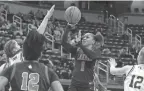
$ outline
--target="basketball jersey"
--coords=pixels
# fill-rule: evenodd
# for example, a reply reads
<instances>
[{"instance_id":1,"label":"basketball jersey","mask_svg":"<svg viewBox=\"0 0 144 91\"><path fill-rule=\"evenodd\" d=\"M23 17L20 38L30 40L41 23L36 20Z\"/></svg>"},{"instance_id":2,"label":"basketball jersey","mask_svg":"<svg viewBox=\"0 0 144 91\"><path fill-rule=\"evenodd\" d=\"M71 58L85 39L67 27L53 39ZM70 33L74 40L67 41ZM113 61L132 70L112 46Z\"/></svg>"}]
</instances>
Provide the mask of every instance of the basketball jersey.
<instances>
[{"instance_id":1,"label":"basketball jersey","mask_svg":"<svg viewBox=\"0 0 144 91\"><path fill-rule=\"evenodd\" d=\"M25 61L18 63L14 64L13 69L11 75L11 83L12 91L46 91L48 90L50 86L48 73L48 69L44 64L36 62L30 62Z\"/></svg>"},{"instance_id":2,"label":"basketball jersey","mask_svg":"<svg viewBox=\"0 0 144 91\"><path fill-rule=\"evenodd\" d=\"M124 91L144 91L144 64L143 66L141 65L134 65L130 71L129 70L129 74L128 72L125 80L124 83Z\"/></svg>"},{"instance_id":3,"label":"basketball jersey","mask_svg":"<svg viewBox=\"0 0 144 91\"><path fill-rule=\"evenodd\" d=\"M93 81L94 77L93 76L94 72L93 70L95 62L95 61L91 59L84 53L82 49L78 48L77 50L75 63L75 67L73 71L73 75L71 85L81 87L89 87L89 83ZM97 52L99 52L98 50L100 49L97 49ZM99 54L95 56L97 56L101 53L97 53Z\"/></svg>"},{"instance_id":4,"label":"basketball jersey","mask_svg":"<svg viewBox=\"0 0 144 91\"><path fill-rule=\"evenodd\" d=\"M22 62L24 59L22 55L22 54L21 50L20 52L16 54L16 55L11 58L8 59L9 62L5 63L2 65L1 64L0 70L0 74L5 68L9 67L9 66L14 64L15 63Z\"/></svg>"},{"instance_id":5,"label":"basketball jersey","mask_svg":"<svg viewBox=\"0 0 144 91\"><path fill-rule=\"evenodd\" d=\"M13 65L14 63L21 62L24 60L22 53L22 51L19 52L14 56L10 58L9 59L10 65Z\"/></svg>"}]
</instances>

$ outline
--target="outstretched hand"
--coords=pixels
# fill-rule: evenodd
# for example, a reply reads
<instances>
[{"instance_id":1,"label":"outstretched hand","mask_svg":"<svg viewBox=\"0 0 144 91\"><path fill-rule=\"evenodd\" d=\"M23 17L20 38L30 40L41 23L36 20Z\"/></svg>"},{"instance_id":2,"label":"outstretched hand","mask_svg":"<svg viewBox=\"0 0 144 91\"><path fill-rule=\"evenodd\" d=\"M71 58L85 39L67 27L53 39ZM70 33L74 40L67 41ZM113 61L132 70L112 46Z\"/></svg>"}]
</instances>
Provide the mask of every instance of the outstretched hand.
<instances>
[{"instance_id":1,"label":"outstretched hand","mask_svg":"<svg viewBox=\"0 0 144 91\"><path fill-rule=\"evenodd\" d=\"M54 11L55 5L53 5L50 10L47 11L47 15L48 19L52 17L50 16L52 16Z\"/></svg>"},{"instance_id":2,"label":"outstretched hand","mask_svg":"<svg viewBox=\"0 0 144 91\"><path fill-rule=\"evenodd\" d=\"M114 58L110 58L108 61L110 65L110 66L114 66L114 68L117 64Z\"/></svg>"},{"instance_id":3,"label":"outstretched hand","mask_svg":"<svg viewBox=\"0 0 144 91\"><path fill-rule=\"evenodd\" d=\"M75 40L76 40L77 43L81 41L81 30L79 30L78 35L77 35Z\"/></svg>"}]
</instances>

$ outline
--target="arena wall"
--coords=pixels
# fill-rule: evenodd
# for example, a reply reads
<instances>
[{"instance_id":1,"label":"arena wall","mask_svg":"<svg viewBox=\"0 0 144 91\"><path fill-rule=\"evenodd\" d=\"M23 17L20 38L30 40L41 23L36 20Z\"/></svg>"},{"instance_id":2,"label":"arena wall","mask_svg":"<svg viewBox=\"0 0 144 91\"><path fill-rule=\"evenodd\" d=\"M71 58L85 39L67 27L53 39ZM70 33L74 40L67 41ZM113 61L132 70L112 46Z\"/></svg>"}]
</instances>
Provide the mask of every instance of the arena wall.
<instances>
[{"instance_id":1,"label":"arena wall","mask_svg":"<svg viewBox=\"0 0 144 91\"><path fill-rule=\"evenodd\" d=\"M20 4L22 5L13 3L5 2L0 2L0 4L4 4L9 6L10 12L15 14L19 12L21 12L25 14L29 13L32 9L33 12L37 12L38 9L43 11L44 13L45 14L48 9L44 8L30 6L24 5ZM87 21L92 22L96 22L96 23L104 21L103 20L103 15L99 13L88 13L82 12ZM64 20L64 16L65 8L64 10L60 10L56 9L54 13L54 17L58 18L56 19L60 19Z\"/></svg>"},{"instance_id":2,"label":"arena wall","mask_svg":"<svg viewBox=\"0 0 144 91\"><path fill-rule=\"evenodd\" d=\"M142 14L125 14L127 13L121 15L120 14L119 19L126 24L144 24L144 15Z\"/></svg>"}]
</instances>

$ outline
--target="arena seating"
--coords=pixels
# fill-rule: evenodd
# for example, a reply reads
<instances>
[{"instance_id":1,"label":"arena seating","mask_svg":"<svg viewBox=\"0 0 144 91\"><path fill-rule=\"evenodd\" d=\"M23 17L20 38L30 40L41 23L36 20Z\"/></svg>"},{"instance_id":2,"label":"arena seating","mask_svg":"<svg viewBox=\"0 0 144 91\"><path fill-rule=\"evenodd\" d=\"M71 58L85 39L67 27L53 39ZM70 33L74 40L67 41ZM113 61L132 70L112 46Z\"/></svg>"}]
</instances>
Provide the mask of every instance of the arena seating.
<instances>
[{"instance_id":1,"label":"arena seating","mask_svg":"<svg viewBox=\"0 0 144 91\"><path fill-rule=\"evenodd\" d=\"M144 43L144 39L143 34L144 36L144 30L143 32L144 28L144 25L138 25L128 24L127 23L126 28L130 28L132 31L133 36L137 35L136 34L140 35L140 36L142 39L142 45Z\"/></svg>"}]
</instances>

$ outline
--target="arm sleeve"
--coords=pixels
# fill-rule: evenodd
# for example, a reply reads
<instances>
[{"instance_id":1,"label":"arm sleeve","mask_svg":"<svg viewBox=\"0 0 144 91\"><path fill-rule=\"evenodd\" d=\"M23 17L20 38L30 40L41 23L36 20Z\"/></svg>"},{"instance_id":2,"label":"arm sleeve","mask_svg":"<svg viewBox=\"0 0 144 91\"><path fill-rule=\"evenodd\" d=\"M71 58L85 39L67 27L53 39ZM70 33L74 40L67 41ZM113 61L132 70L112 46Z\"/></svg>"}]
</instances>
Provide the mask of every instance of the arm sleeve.
<instances>
[{"instance_id":1,"label":"arm sleeve","mask_svg":"<svg viewBox=\"0 0 144 91\"><path fill-rule=\"evenodd\" d=\"M95 59L100 57L101 55L101 50L99 48L94 50L90 50L86 48L81 44L79 46L87 56L88 57L93 60L95 60Z\"/></svg>"},{"instance_id":2,"label":"arm sleeve","mask_svg":"<svg viewBox=\"0 0 144 91\"><path fill-rule=\"evenodd\" d=\"M68 40L68 35L70 28L70 26L67 26L62 38L62 46L69 52L75 54L77 50L77 48L72 46L72 45L67 42Z\"/></svg>"},{"instance_id":3,"label":"arm sleeve","mask_svg":"<svg viewBox=\"0 0 144 91\"><path fill-rule=\"evenodd\" d=\"M13 67L13 65L5 69L1 72L0 76L4 76L5 77L10 81L12 71Z\"/></svg>"},{"instance_id":4,"label":"arm sleeve","mask_svg":"<svg viewBox=\"0 0 144 91\"><path fill-rule=\"evenodd\" d=\"M50 80L50 84L55 81L59 81L59 77L58 76L54 71L54 69L53 71L50 67L48 70Z\"/></svg>"}]
</instances>

